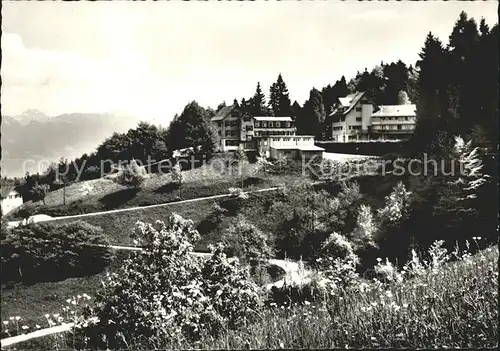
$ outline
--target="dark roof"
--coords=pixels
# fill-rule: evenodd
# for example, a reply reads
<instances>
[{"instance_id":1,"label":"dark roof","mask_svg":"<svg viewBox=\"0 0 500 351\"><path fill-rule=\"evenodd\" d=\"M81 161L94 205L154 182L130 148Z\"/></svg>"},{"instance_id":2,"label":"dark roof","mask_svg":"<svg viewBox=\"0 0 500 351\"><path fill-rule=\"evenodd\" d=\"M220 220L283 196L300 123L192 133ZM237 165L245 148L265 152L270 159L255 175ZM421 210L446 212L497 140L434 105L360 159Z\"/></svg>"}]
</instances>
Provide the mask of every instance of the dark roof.
<instances>
[{"instance_id":1,"label":"dark roof","mask_svg":"<svg viewBox=\"0 0 500 351\"><path fill-rule=\"evenodd\" d=\"M344 115L348 114L365 94L365 92L356 92L358 93L351 94L344 98L340 98L338 99L340 103L343 107L347 107L347 109L343 110L337 108L328 116ZM347 101L349 101L349 105L346 104Z\"/></svg>"},{"instance_id":2,"label":"dark roof","mask_svg":"<svg viewBox=\"0 0 500 351\"><path fill-rule=\"evenodd\" d=\"M222 108L218 111L214 117L212 117L211 121L220 121L228 117L231 112L235 107L235 105L229 105L231 106L226 106Z\"/></svg>"},{"instance_id":3,"label":"dark roof","mask_svg":"<svg viewBox=\"0 0 500 351\"><path fill-rule=\"evenodd\" d=\"M14 186L1 186L1 197L2 199L6 197L7 197L7 195L13 191L16 191Z\"/></svg>"}]
</instances>

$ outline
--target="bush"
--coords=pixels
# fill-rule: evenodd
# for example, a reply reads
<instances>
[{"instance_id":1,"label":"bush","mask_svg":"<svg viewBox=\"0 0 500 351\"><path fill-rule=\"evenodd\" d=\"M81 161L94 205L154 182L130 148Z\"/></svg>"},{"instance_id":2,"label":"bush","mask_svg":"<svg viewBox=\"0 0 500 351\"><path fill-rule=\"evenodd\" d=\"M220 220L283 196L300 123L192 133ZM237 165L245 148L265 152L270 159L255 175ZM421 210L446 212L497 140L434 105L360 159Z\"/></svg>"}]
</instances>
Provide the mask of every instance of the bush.
<instances>
[{"instance_id":1,"label":"bush","mask_svg":"<svg viewBox=\"0 0 500 351\"><path fill-rule=\"evenodd\" d=\"M103 289L97 293L94 306L86 311L86 317L95 316L100 320L82 329L92 347L101 348L124 348L140 346L146 348L170 348L179 347L184 342L196 342L206 333L215 336L225 329L234 329L253 317L259 308L260 300L257 286L250 281L248 271L240 268L236 258L227 259L221 246L214 248L212 257L203 263L193 255L193 243L200 237L191 222L173 213L165 222L157 221L154 225L138 222L133 233L136 244L146 248L142 251L135 252L125 261L119 274L111 273L103 284Z\"/></svg>"},{"instance_id":2,"label":"bush","mask_svg":"<svg viewBox=\"0 0 500 351\"><path fill-rule=\"evenodd\" d=\"M22 281L26 283L61 280L66 278L91 275L102 271L111 261L111 256L105 236L100 228L81 221L65 224L59 224L43 223L13 228L8 231L5 239L1 241L2 261L2 281Z\"/></svg>"},{"instance_id":3,"label":"bush","mask_svg":"<svg viewBox=\"0 0 500 351\"><path fill-rule=\"evenodd\" d=\"M134 158L130 163L130 164L123 168L115 179L116 182L124 186L137 188L141 187L147 178L147 172L144 168L139 166Z\"/></svg>"},{"instance_id":4,"label":"bush","mask_svg":"<svg viewBox=\"0 0 500 351\"><path fill-rule=\"evenodd\" d=\"M242 215L236 217L230 227L225 232L222 237L222 241L226 248L225 251L229 256L235 256L239 258L244 262L249 264L255 266L273 256L273 251L272 247L268 241L267 235L265 234L256 227L248 222Z\"/></svg>"}]
</instances>

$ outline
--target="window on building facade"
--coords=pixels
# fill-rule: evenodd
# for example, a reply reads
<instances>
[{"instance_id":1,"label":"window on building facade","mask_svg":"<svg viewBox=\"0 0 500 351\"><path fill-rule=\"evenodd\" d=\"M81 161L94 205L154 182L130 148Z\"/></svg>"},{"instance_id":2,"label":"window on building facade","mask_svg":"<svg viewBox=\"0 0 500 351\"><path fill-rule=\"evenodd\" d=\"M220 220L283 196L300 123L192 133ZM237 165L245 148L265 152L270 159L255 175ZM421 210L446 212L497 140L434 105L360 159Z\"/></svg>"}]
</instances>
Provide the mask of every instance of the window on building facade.
<instances>
[{"instance_id":1,"label":"window on building facade","mask_svg":"<svg viewBox=\"0 0 500 351\"><path fill-rule=\"evenodd\" d=\"M362 108L360 107L356 107L356 111L358 112L362 111Z\"/></svg>"},{"instance_id":2,"label":"window on building facade","mask_svg":"<svg viewBox=\"0 0 500 351\"><path fill-rule=\"evenodd\" d=\"M246 126L246 131L252 131L253 130L253 126L249 125Z\"/></svg>"},{"instance_id":3,"label":"window on building facade","mask_svg":"<svg viewBox=\"0 0 500 351\"><path fill-rule=\"evenodd\" d=\"M258 128L260 127L260 122L258 121L255 122L255 127Z\"/></svg>"},{"instance_id":4,"label":"window on building facade","mask_svg":"<svg viewBox=\"0 0 500 351\"><path fill-rule=\"evenodd\" d=\"M249 122L251 119L251 117L247 115L245 115L243 119L245 122Z\"/></svg>"},{"instance_id":5,"label":"window on building facade","mask_svg":"<svg viewBox=\"0 0 500 351\"><path fill-rule=\"evenodd\" d=\"M356 121L359 122L363 121L362 120L362 117L356 117Z\"/></svg>"},{"instance_id":6,"label":"window on building facade","mask_svg":"<svg viewBox=\"0 0 500 351\"><path fill-rule=\"evenodd\" d=\"M263 128L267 128L267 122L263 121L262 124L262 126Z\"/></svg>"},{"instance_id":7,"label":"window on building facade","mask_svg":"<svg viewBox=\"0 0 500 351\"><path fill-rule=\"evenodd\" d=\"M281 127L281 123L278 121L276 122L275 123L275 127L280 128Z\"/></svg>"},{"instance_id":8,"label":"window on building facade","mask_svg":"<svg viewBox=\"0 0 500 351\"><path fill-rule=\"evenodd\" d=\"M286 127L289 128L291 127L291 123L290 122L286 122Z\"/></svg>"}]
</instances>

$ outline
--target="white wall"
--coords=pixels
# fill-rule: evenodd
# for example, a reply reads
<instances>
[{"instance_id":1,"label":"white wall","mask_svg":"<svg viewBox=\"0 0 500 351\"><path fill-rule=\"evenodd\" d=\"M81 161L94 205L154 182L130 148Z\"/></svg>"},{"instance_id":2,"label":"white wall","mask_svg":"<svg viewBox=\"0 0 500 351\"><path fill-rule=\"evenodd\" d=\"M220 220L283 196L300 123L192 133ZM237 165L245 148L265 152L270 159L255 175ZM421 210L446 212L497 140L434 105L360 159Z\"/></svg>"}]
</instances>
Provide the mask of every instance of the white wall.
<instances>
[{"instance_id":1,"label":"white wall","mask_svg":"<svg viewBox=\"0 0 500 351\"><path fill-rule=\"evenodd\" d=\"M8 213L14 209L22 205L23 201L22 197L18 197L12 199L6 198L1 200L1 204L2 214L4 215Z\"/></svg>"}]
</instances>

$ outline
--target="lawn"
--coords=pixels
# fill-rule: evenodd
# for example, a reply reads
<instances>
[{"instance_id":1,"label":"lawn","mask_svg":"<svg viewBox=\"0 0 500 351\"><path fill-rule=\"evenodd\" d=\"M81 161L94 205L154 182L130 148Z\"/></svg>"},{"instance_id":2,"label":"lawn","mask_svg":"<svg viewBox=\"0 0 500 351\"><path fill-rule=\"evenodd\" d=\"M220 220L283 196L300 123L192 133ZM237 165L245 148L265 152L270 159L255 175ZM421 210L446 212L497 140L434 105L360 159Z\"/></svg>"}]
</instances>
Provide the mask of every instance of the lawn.
<instances>
[{"instance_id":1,"label":"lawn","mask_svg":"<svg viewBox=\"0 0 500 351\"><path fill-rule=\"evenodd\" d=\"M49 327L43 315L48 314L62 313L62 308L67 304L66 299L85 293L93 295L96 290L99 289L101 280L106 277L106 272L112 272L118 269L123 261L130 253L126 251L117 251L112 262L105 272L91 276L69 278L61 281L53 282L43 282L30 285L25 285L21 283L12 283L2 284L1 319L5 321L12 317L19 316L22 318L19 323L21 325L29 325L32 329L37 324L44 328ZM2 325L2 331L6 328Z\"/></svg>"},{"instance_id":2,"label":"lawn","mask_svg":"<svg viewBox=\"0 0 500 351\"><path fill-rule=\"evenodd\" d=\"M59 189L47 194L45 200L45 206L41 200L36 203L35 214L44 214L55 217L72 215L158 204L223 194L227 194L230 187L243 187L244 191L249 191L284 185L290 185L304 179L312 180L309 173L304 175L299 162L293 162L283 167L276 167L270 172L262 172L255 174L255 164L249 164L245 169L243 178L240 176L238 166L234 165L221 170L222 164L218 158L211 163L194 169L183 171L183 182L180 186L173 182L170 174L150 174L140 189L129 188L119 185L110 179L104 178L71 184L66 187L66 205L63 204L64 189ZM18 211L14 211L8 215L10 221L22 218L22 207ZM92 189L91 193L85 195L82 190L87 183Z\"/></svg>"}]
</instances>

